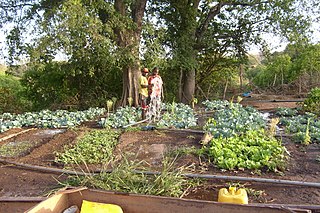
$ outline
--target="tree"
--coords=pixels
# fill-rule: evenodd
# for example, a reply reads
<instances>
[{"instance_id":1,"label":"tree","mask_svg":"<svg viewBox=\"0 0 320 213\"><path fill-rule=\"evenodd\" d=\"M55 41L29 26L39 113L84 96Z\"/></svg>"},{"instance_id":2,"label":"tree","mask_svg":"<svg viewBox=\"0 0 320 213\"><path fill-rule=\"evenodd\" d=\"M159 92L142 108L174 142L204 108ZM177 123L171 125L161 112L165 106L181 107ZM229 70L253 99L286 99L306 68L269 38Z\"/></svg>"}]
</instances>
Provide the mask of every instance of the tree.
<instances>
[{"instance_id":1,"label":"tree","mask_svg":"<svg viewBox=\"0 0 320 213\"><path fill-rule=\"evenodd\" d=\"M139 0L131 1L119 0L115 0L114 4L116 10L120 15L120 20L125 19L130 24L121 28L117 27L114 28L114 31L117 37L116 40L119 47L128 52L131 53L132 61L129 60L122 69L123 71L123 89L121 101L121 105L127 105L131 99L136 107L138 104L138 77L141 75L139 69L139 46L141 37L142 27L142 23L147 0Z\"/></svg>"},{"instance_id":2,"label":"tree","mask_svg":"<svg viewBox=\"0 0 320 213\"><path fill-rule=\"evenodd\" d=\"M1 1L0 8L2 21L7 23L11 21L16 23L8 37L8 43L10 47L11 62L13 63L16 58L22 54L26 54L30 58L32 62L50 63L56 54L61 51L66 55L76 78L78 83L79 93L82 94L86 88L86 82L95 75L100 76L108 70L108 72L121 72L123 85L122 92L121 105L127 105L129 99L133 99L133 104L137 105L138 101L137 80L140 74L139 69L139 48L142 26L142 21L146 5L146 0L124 1L126 0L105 1L101 0L93 1L81 0L51 1L47 0L31 1ZM30 23L29 27L33 26L34 41L23 43L22 35L29 29L25 23ZM21 19L14 19L16 13L13 11L19 11Z\"/></svg>"},{"instance_id":3,"label":"tree","mask_svg":"<svg viewBox=\"0 0 320 213\"><path fill-rule=\"evenodd\" d=\"M180 100L185 103L190 103L194 97L196 71L200 66L204 55L210 54L214 51L222 55L235 55L239 60L239 64L244 62L246 58L246 45L254 43L263 43L261 34L266 33L271 33L280 35L291 41L305 35L305 33L310 25L309 13L305 12L311 8L319 8L319 3L316 1L278 0L272 1L250 1L252 0L239 1L231 0L227 1L175 0L161 0L156 4L159 11L159 15L166 23L169 36L169 45L172 50L172 56L175 62L173 65L181 71L182 82L180 91Z\"/></svg>"},{"instance_id":4,"label":"tree","mask_svg":"<svg viewBox=\"0 0 320 213\"><path fill-rule=\"evenodd\" d=\"M135 106L138 102L137 81L140 74L139 69L139 51L143 21L147 0L115 0L111 1L99 0L58 0L54 1L46 0L0 0L0 23L16 22L8 36L11 49L12 62L18 55L27 54L33 62L50 63L57 52L62 50L68 56L68 61L72 67L71 71L80 94L85 93L87 88L107 73L120 73L122 77L122 92L121 105L127 105L130 98ZM307 13L310 8L317 10L319 6L319 1L277 0L272 1L252 0L228 0L224 1L198 0L160 0L158 1L149 1L151 7L158 12L155 17L159 19L160 27L167 29L167 36L164 41L169 50L170 69L180 76L178 83L180 88L179 99L185 103L189 103L193 100L197 82L196 80L202 81L202 77L218 71L217 61L210 60L211 63L204 63L209 59L231 59L232 63L236 62L238 67L246 61L246 45L263 42L261 34L267 32L280 35L292 42L304 36L310 24L312 13ZM31 26L35 26L32 32L35 36L33 41L22 42L26 31L31 32ZM314 11L315 15L319 11Z\"/></svg>"}]
</instances>

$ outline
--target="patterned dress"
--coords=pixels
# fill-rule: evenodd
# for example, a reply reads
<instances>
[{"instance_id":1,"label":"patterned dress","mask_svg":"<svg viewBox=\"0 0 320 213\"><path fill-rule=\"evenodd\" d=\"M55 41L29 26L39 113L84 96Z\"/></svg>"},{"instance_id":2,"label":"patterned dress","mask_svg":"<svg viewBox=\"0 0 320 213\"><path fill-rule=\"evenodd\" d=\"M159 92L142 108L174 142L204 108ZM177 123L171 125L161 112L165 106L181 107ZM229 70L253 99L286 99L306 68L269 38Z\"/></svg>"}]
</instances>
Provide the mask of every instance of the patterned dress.
<instances>
[{"instance_id":1,"label":"patterned dress","mask_svg":"<svg viewBox=\"0 0 320 213\"><path fill-rule=\"evenodd\" d=\"M150 97L149 116L149 117L154 119L158 119L160 118L161 108L161 98L162 94L163 84L162 78L158 75L157 75L153 77L150 82L153 86L151 92Z\"/></svg>"}]
</instances>

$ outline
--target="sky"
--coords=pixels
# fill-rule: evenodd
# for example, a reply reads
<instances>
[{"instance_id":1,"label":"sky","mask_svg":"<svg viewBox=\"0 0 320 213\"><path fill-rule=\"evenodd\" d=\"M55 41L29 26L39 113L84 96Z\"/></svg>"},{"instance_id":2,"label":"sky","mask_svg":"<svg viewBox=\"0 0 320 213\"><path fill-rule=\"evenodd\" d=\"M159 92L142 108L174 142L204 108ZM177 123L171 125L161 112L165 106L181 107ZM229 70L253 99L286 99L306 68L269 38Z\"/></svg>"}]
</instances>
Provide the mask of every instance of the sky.
<instances>
[{"instance_id":1,"label":"sky","mask_svg":"<svg viewBox=\"0 0 320 213\"><path fill-rule=\"evenodd\" d=\"M275 52L275 51L279 52L283 51L286 47L287 43L281 41L280 37L275 36L270 34L265 34L264 37L268 43L270 47L271 52ZM1 29L0 34L0 64L5 64L5 55L7 55L7 52L5 38L5 31ZM319 43L320 41L320 23L316 22L314 22L312 26L312 28L314 31L311 40L314 43ZM247 51L251 54L256 54L260 53L259 47L254 45L251 45L249 51ZM58 59L62 60L66 60L65 56L61 53L58 53L57 58Z\"/></svg>"},{"instance_id":2,"label":"sky","mask_svg":"<svg viewBox=\"0 0 320 213\"><path fill-rule=\"evenodd\" d=\"M270 45L271 52L279 52L283 51L286 47L288 43L286 42L281 41L281 38L277 36L270 34L266 34L262 37L268 42L269 47ZM320 43L320 23L316 23L316 22L312 24L312 29L314 32L311 38L311 42L314 43ZM259 47L254 45L253 44L250 48L249 53L252 54L256 54L260 53Z\"/></svg>"}]
</instances>

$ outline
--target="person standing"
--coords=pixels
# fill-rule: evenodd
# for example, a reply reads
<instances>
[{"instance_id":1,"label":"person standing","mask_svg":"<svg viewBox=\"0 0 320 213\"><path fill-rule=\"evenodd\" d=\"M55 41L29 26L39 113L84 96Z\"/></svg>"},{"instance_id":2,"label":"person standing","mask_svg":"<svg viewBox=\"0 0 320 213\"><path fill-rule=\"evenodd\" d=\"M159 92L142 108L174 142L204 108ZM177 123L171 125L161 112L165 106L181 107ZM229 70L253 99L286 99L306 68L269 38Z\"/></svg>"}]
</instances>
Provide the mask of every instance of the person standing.
<instances>
[{"instance_id":1,"label":"person standing","mask_svg":"<svg viewBox=\"0 0 320 213\"><path fill-rule=\"evenodd\" d=\"M161 77L159 74L159 70L156 66L152 71L152 75L150 76L148 80L149 88L150 105L149 108L150 117L154 119L155 122L155 119L160 119L161 107L161 100L163 97L163 82Z\"/></svg>"},{"instance_id":2,"label":"person standing","mask_svg":"<svg viewBox=\"0 0 320 213\"><path fill-rule=\"evenodd\" d=\"M148 107L147 103L148 93L148 82L147 75L149 71L147 68L143 68L141 71L141 75L139 79L139 100L142 111L142 120L146 119L146 114Z\"/></svg>"}]
</instances>

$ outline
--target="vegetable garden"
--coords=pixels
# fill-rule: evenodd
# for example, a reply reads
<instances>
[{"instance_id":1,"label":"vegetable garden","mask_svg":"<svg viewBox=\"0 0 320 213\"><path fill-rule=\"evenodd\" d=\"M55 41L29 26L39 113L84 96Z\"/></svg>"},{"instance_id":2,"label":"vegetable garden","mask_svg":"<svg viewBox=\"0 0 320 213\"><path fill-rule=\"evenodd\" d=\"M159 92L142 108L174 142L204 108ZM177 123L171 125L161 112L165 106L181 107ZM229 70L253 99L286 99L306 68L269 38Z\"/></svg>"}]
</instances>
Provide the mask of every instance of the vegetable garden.
<instances>
[{"instance_id":1,"label":"vegetable garden","mask_svg":"<svg viewBox=\"0 0 320 213\"><path fill-rule=\"evenodd\" d=\"M317 205L320 201L320 190L318 185L305 187L302 182L319 183L320 137L320 120L316 114L306 113L298 108L278 108L270 112L264 112L237 102L217 101L206 101L194 109L181 103L164 104L161 119L154 123L137 123L141 114L140 109L132 107L119 108L114 111L102 108L91 108L85 111L69 112L64 110L52 111L47 110L34 113L15 114L5 113L0 116L1 135L0 142L0 152L3 169L10 162L23 169L32 166L60 169L64 175L58 175L37 190L24 186L24 190L10 189L10 184L3 187L1 193L6 196L16 192L15 196L38 196L64 186L81 186L126 192L210 200L216 200L219 188L230 186L244 187L248 191L250 203L292 204ZM285 184L268 184L264 182L246 180L238 182L237 177L256 178L266 178L276 181L287 180ZM39 180L47 175L35 172L31 175ZM17 178L21 178L28 182L29 178L19 174ZM221 179L214 176L226 176L231 178ZM302 184L291 184L291 180ZM296 196L286 196L292 193Z\"/></svg>"}]
</instances>

